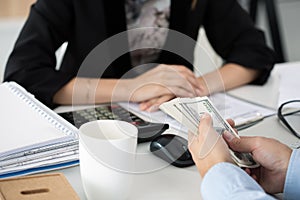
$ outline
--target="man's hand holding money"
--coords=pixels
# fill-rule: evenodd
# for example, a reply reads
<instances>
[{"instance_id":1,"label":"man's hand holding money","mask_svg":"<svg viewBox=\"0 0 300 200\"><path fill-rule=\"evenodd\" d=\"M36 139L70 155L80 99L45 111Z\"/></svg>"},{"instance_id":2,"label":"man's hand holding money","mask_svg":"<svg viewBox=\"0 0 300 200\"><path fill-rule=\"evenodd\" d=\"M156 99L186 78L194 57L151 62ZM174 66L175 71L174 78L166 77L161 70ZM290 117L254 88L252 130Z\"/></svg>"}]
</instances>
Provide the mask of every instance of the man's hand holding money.
<instances>
[{"instance_id":1,"label":"man's hand holding money","mask_svg":"<svg viewBox=\"0 0 300 200\"><path fill-rule=\"evenodd\" d=\"M200 123L198 129L198 136L191 132L189 132L189 149L200 174L201 174L202 178L210 168L216 164L222 162L229 162L235 164L231 156L228 146L221 135L215 131L212 125L212 119L210 115L206 113L201 118ZM227 120L230 125L234 127L234 122L231 120ZM226 131L222 134L231 134Z\"/></svg>"}]
</instances>

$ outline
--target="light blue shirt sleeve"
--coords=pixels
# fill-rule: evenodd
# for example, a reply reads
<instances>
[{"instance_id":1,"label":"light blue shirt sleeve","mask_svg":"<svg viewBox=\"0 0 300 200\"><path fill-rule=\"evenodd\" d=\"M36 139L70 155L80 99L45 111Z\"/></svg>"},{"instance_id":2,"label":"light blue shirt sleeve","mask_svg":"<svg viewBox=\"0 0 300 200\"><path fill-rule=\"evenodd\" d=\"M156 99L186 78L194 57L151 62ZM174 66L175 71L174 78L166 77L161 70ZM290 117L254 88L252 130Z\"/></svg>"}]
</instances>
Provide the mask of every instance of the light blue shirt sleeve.
<instances>
[{"instance_id":1,"label":"light blue shirt sleeve","mask_svg":"<svg viewBox=\"0 0 300 200\"><path fill-rule=\"evenodd\" d=\"M264 192L264 191L257 182L253 179L243 170L235 165L230 163L222 162L224 163L219 163L214 166L207 172L202 181L201 188L202 198L205 200L217 199L218 200L251 200L274 200L275 198L271 196Z\"/></svg>"},{"instance_id":2,"label":"light blue shirt sleeve","mask_svg":"<svg viewBox=\"0 0 300 200\"><path fill-rule=\"evenodd\" d=\"M285 181L284 192L284 194L283 195L285 200L299 200L300 198L300 150L298 149L294 150L293 149L289 163L289 164Z\"/></svg>"}]
</instances>

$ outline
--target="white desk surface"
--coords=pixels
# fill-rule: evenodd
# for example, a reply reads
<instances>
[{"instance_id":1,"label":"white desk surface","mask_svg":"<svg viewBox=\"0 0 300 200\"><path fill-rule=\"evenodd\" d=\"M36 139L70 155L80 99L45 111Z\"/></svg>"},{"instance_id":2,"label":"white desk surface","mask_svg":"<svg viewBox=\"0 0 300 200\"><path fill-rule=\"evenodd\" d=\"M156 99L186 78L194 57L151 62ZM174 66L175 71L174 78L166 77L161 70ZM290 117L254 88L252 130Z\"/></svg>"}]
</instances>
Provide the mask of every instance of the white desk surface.
<instances>
[{"instance_id":1,"label":"white desk surface","mask_svg":"<svg viewBox=\"0 0 300 200\"><path fill-rule=\"evenodd\" d=\"M184 168L179 168L172 166L167 166L167 167L148 173L135 175L133 189L129 200L151 200L155 199L168 200L180 200L184 199L195 200L200 200L201 198L200 190L201 178L195 166ZM286 144L290 144L299 140L291 134L278 122L277 117L268 118L257 124L247 129L240 131L239 135L256 136L263 136L275 138ZM57 172L63 172L81 199L86 199L81 183L80 172L79 166L61 170ZM149 152L149 143L145 143L140 145L139 143L138 152ZM154 156L148 159L151 159L155 162L165 162Z\"/></svg>"},{"instance_id":2,"label":"white desk surface","mask_svg":"<svg viewBox=\"0 0 300 200\"><path fill-rule=\"evenodd\" d=\"M149 173L133 175L135 176L133 188L129 200L151 200L155 199L168 200L183 200L181 199L197 200L201 199L200 188L201 178L195 166L184 168L178 168L170 165L166 167ZM270 107L276 108L278 81L277 73L272 73L271 77L268 82L268 83L263 86L245 86L228 92L231 94L256 103ZM239 132L240 135L255 136L262 136L274 138L288 145L290 145L299 140L281 125L276 116L267 118L255 125ZM71 168L60 170L65 175L80 197L80 199L86 199L81 182L79 165ZM157 163L164 163L164 161L149 153L149 143L138 144L138 153L144 152L150 154L147 158L150 162Z\"/></svg>"}]
</instances>

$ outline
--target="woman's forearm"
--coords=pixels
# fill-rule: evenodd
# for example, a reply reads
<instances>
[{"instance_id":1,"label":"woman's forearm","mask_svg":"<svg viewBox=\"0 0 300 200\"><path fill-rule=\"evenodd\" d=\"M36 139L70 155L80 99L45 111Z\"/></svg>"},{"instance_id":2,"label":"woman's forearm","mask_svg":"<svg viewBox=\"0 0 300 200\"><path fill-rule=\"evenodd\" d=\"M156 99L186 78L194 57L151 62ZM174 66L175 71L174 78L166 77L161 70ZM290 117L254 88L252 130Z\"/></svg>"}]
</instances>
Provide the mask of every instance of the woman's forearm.
<instances>
[{"instance_id":1,"label":"woman's forearm","mask_svg":"<svg viewBox=\"0 0 300 200\"><path fill-rule=\"evenodd\" d=\"M250 69L236 64L230 63L229 63L214 71L204 75L201 77L199 77L200 83L206 87L204 96L205 95L211 94L217 92L226 91L245 84L249 83L254 80L256 79L259 74L259 70Z\"/></svg>"},{"instance_id":2,"label":"woman's forearm","mask_svg":"<svg viewBox=\"0 0 300 200\"><path fill-rule=\"evenodd\" d=\"M125 79L106 79L84 78L74 78L64 86L55 94L53 99L54 103L63 105L70 104L89 104L102 103L114 101L122 101L129 100L130 96L126 87L129 80Z\"/></svg>"}]
</instances>

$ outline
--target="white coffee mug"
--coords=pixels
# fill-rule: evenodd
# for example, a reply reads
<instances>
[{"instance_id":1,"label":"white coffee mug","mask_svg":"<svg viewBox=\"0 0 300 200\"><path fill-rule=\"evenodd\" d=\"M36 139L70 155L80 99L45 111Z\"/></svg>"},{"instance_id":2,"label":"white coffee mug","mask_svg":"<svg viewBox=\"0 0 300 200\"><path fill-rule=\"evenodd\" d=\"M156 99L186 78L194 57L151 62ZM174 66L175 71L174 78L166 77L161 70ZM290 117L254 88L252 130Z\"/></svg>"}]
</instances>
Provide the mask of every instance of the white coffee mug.
<instances>
[{"instance_id":1,"label":"white coffee mug","mask_svg":"<svg viewBox=\"0 0 300 200\"><path fill-rule=\"evenodd\" d=\"M81 176L84 190L88 199L93 200L103 199L108 200L127 199L130 194L135 164L135 158L137 143L137 136L138 132L137 128L133 125L123 121L111 120L97 120L99 121L88 122L80 127L79 151L80 167Z\"/></svg>"}]
</instances>

